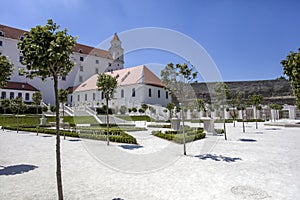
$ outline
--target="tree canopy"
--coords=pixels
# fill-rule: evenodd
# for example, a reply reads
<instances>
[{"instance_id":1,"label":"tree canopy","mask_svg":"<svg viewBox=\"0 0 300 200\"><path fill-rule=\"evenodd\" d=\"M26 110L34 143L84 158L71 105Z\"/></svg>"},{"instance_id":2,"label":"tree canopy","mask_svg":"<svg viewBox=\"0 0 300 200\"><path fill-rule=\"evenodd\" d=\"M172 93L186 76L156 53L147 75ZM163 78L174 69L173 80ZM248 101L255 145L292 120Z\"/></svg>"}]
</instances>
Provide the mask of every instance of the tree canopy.
<instances>
[{"instance_id":1,"label":"tree canopy","mask_svg":"<svg viewBox=\"0 0 300 200\"><path fill-rule=\"evenodd\" d=\"M5 87L7 83L10 78L10 77L13 73L13 65L5 56L1 55L0 56L0 67L1 71L0 76L0 88L1 88Z\"/></svg>"},{"instance_id":2,"label":"tree canopy","mask_svg":"<svg viewBox=\"0 0 300 200\"><path fill-rule=\"evenodd\" d=\"M292 51L287 55L286 59L281 61L282 66L284 71L283 73L287 76L288 76L290 84L292 88L293 92L296 97L296 104L299 109L300 107L300 49L299 47L298 52L292 52Z\"/></svg>"}]
</instances>

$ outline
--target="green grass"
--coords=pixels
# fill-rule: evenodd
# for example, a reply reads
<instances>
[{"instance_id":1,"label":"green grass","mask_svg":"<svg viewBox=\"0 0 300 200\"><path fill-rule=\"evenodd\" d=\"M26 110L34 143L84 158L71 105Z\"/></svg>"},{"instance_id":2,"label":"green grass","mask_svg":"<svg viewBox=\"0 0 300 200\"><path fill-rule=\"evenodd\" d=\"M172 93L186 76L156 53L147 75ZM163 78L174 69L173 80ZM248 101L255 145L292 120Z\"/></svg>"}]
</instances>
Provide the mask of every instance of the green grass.
<instances>
[{"instance_id":1,"label":"green grass","mask_svg":"<svg viewBox=\"0 0 300 200\"><path fill-rule=\"evenodd\" d=\"M148 122L155 121L155 120L146 115L140 115L142 116L136 115L138 116L121 115L116 115L114 116L123 120L130 121L146 121Z\"/></svg>"},{"instance_id":2,"label":"green grass","mask_svg":"<svg viewBox=\"0 0 300 200\"><path fill-rule=\"evenodd\" d=\"M16 127L17 125L17 119L19 123L19 126L34 126L39 125L41 116L39 115L32 115L19 117L15 117L11 115L9 116L5 115L1 115L0 118L0 124L1 126L5 126Z\"/></svg>"},{"instance_id":3,"label":"green grass","mask_svg":"<svg viewBox=\"0 0 300 200\"><path fill-rule=\"evenodd\" d=\"M75 124L98 124L98 123L94 117L90 116L65 116L64 118L64 122L68 122L71 126L75 126ZM55 122L55 117L53 116L49 117L47 117L47 123L51 122Z\"/></svg>"}]
</instances>

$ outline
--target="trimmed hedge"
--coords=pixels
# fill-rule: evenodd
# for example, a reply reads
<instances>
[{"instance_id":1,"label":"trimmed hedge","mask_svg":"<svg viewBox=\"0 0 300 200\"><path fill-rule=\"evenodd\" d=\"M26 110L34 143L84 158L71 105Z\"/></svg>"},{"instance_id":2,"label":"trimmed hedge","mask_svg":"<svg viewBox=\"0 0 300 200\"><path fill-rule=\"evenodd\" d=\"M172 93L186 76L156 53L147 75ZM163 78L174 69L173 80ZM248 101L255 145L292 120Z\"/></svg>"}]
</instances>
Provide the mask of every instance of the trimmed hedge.
<instances>
[{"instance_id":1,"label":"trimmed hedge","mask_svg":"<svg viewBox=\"0 0 300 200\"><path fill-rule=\"evenodd\" d=\"M176 143L182 144L183 142L183 135L182 133L178 133L178 131L166 131L166 133L162 133L161 131L153 131L152 133L153 135L161 138L164 139L175 142ZM206 134L202 132L204 131L200 129L199 130L186 132L186 143L198 140L205 138Z\"/></svg>"},{"instance_id":2,"label":"trimmed hedge","mask_svg":"<svg viewBox=\"0 0 300 200\"><path fill-rule=\"evenodd\" d=\"M93 132L89 131L85 131L81 130L80 133L76 132L67 131L61 130L60 133L62 136L65 133L66 136L71 137L92 139L106 141L106 139L107 131L103 131L99 134L93 134ZM126 133L122 130L110 130L109 133L109 139L111 142L126 143L133 144L137 144L137 143L136 139L132 136ZM39 129L38 127L38 132L41 133L56 135L56 130L54 129L47 129L40 127ZM19 127L19 131L25 131L37 133L37 129L32 127L31 128L25 127ZM17 127L3 127L6 129L13 130L17 130Z\"/></svg>"},{"instance_id":3,"label":"trimmed hedge","mask_svg":"<svg viewBox=\"0 0 300 200\"><path fill-rule=\"evenodd\" d=\"M171 128L171 125L167 125L155 124L151 124L146 127L159 128Z\"/></svg>"}]
</instances>

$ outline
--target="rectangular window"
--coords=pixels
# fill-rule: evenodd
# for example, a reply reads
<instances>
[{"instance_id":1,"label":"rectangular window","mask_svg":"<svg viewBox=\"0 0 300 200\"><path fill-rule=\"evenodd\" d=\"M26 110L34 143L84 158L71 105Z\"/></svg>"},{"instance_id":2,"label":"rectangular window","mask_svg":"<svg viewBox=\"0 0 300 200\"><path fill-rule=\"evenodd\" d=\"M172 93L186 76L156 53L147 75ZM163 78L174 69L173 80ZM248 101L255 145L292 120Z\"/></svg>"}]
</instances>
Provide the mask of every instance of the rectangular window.
<instances>
[{"instance_id":1,"label":"rectangular window","mask_svg":"<svg viewBox=\"0 0 300 200\"><path fill-rule=\"evenodd\" d=\"M17 96L22 98L22 93L19 92L18 94L19 95Z\"/></svg>"},{"instance_id":2,"label":"rectangular window","mask_svg":"<svg viewBox=\"0 0 300 200\"><path fill-rule=\"evenodd\" d=\"M80 95L77 96L77 101L80 101Z\"/></svg>"},{"instance_id":3,"label":"rectangular window","mask_svg":"<svg viewBox=\"0 0 300 200\"><path fill-rule=\"evenodd\" d=\"M84 61L84 57L80 57L80 61Z\"/></svg>"},{"instance_id":4,"label":"rectangular window","mask_svg":"<svg viewBox=\"0 0 300 200\"><path fill-rule=\"evenodd\" d=\"M6 92L2 91L1 95L1 99L5 99L6 97Z\"/></svg>"},{"instance_id":5,"label":"rectangular window","mask_svg":"<svg viewBox=\"0 0 300 200\"><path fill-rule=\"evenodd\" d=\"M80 65L80 71L83 71L83 67L84 66Z\"/></svg>"},{"instance_id":6,"label":"rectangular window","mask_svg":"<svg viewBox=\"0 0 300 200\"><path fill-rule=\"evenodd\" d=\"M132 91L132 97L135 97L136 93L135 92L135 88L133 88Z\"/></svg>"},{"instance_id":7,"label":"rectangular window","mask_svg":"<svg viewBox=\"0 0 300 200\"><path fill-rule=\"evenodd\" d=\"M105 93L101 92L101 99L104 99L104 94Z\"/></svg>"},{"instance_id":8,"label":"rectangular window","mask_svg":"<svg viewBox=\"0 0 300 200\"><path fill-rule=\"evenodd\" d=\"M79 82L82 82L83 80L82 76L79 76Z\"/></svg>"},{"instance_id":9,"label":"rectangular window","mask_svg":"<svg viewBox=\"0 0 300 200\"><path fill-rule=\"evenodd\" d=\"M97 63L95 64L99 64L99 60L94 61Z\"/></svg>"},{"instance_id":10,"label":"rectangular window","mask_svg":"<svg viewBox=\"0 0 300 200\"><path fill-rule=\"evenodd\" d=\"M72 102L72 98L73 100L72 96L73 97L71 94L70 98L70 102Z\"/></svg>"},{"instance_id":11,"label":"rectangular window","mask_svg":"<svg viewBox=\"0 0 300 200\"><path fill-rule=\"evenodd\" d=\"M10 92L10 99L13 99L14 97L14 92Z\"/></svg>"},{"instance_id":12,"label":"rectangular window","mask_svg":"<svg viewBox=\"0 0 300 200\"><path fill-rule=\"evenodd\" d=\"M148 95L150 98L152 95L151 92L152 94L151 88L149 88Z\"/></svg>"},{"instance_id":13,"label":"rectangular window","mask_svg":"<svg viewBox=\"0 0 300 200\"><path fill-rule=\"evenodd\" d=\"M168 99L169 93L168 95L168 91L166 91L166 99Z\"/></svg>"},{"instance_id":14,"label":"rectangular window","mask_svg":"<svg viewBox=\"0 0 300 200\"><path fill-rule=\"evenodd\" d=\"M85 101L87 101L87 94L85 94Z\"/></svg>"},{"instance_id":15,"label":"rectangular window","mask_svg":"<svg viewBox=\"0 0 300 200\"><path fill-rule=\"evenodd\" d=\"M19 56L19 62L22 62L24 58L23 56Z\"/></svg>"},{"instance_id":16,"label":"rectangular window","mask_svg":"<svg viewBox=\"0 0 300 200\"><path fill-rule=\"evenodd\" d=\"M158 90L158 98L160 98L160 90Z\"/></svg>"},{"instance_id":17,"label":"rectangular window","mask_svg":"<svg viewBox=\"0 0 300 200\"><path fill-rule=\"evenodd\" d=\"M93 94L93 100L97 99L96 98L96 96L94 92Z\"/></svg>"},{"instance_id":18,"label":"rectangular window","mask_svg":"<svg viewBox=\"0 0 300 200\"><path fill-rule=\"evenodd\" d=\"M95 70L96 75L97 74L99 74L99 69L97 67Z\"/></svg>"},{"instance_id":19,"label":"rectangular window","mask_svg":"<svg viewBox=\"0 0 300 200\"><path fill-rule=\"evenodd\" d=\"M65 81L66 81L66 76L62 76L62 80Z\"/></svg>"},{"instance_id":20,"label":"rectangular window","mask_svg":"<svg viewBox=\"0 0 300 200\"><path fill-rule=\"evenodd\" d=\"M4 45L3 44L2 40L1 42L0 40L0 46Z\"/></svg>"},{"instance_id":21,"label":"rectangular window","mask_svg":"<svg viewBox=\"0 0 300 200\"><path fill-rule=\"evenodd\" d=\"M124 90L122 88L121 93L121 98L124 98Z\"/></svg>"},{"instance_id":22,"label":"rectangular window","mask_svg":"<svg viewBox=\"0 0 300 200\"><path fill-rule=\"evenodd\" d=\"M109 63L108 66L111 66L113 64Z\"/></svg>"},{"instance_id":23,"label":"rectangular window","mask_svg":"<svg viewBox=\"0 0 300 200\"><path fill-rule=\"evenodd\" d=\"M25 100L28 101L29 101L30 94L29 93L25 93Z\"/></svg>"}]
</instances>

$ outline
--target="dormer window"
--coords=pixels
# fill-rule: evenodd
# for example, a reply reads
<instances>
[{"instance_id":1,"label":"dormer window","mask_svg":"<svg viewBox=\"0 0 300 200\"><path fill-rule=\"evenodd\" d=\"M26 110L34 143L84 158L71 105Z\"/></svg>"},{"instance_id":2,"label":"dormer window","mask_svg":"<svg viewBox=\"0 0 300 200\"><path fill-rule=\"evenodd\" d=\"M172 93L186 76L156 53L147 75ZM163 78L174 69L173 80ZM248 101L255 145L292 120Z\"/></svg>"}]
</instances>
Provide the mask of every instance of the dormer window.
<instances>
[{"instance_id":1,"label":"dormer window","mask_svg":"<svg viewBox=\"0 0 300 200\"><path fill-rule=\"evenodd\" d=\"M82 49L79 49L78 53L79 51L79 53L83 53Z\"/></svg>"},{"instance_id":2,"label":"dormer window","mask_svg":"<svg viewBox=\"0 0 300 200\"><path fill-rule=\"evenodd\" d=\"M22 34L19 38L21 41L24 40L24 36Z\"/></svg>"},{"instance_id":3,"label":"dormer window","mask_svg":"<svg viewBox=\"0 0 300 200\"><path fill-rule=\"evenodd\" d=\"M111 63L109 63L108 65L110 68L111 64Z\"/></svg>"},{"instance_id":4,"label":"dormer window","mask_svg":"<svg viewBox=\"0 0 300 200\"><path fill-rule=\"evenodd\" d=\"M2 31L0 31L0 36L4 36L4 32Z\"/></svg>"},{"instance_id":5,"label":"dormer window","mask_svg":"<svg viewBox=\"0 0 300 200\"><path fill-rule=\"evenodd\" d=\"M84 58L82 57L80 57L80 61L84 61Z\"/></svg>"}]
</instances>

